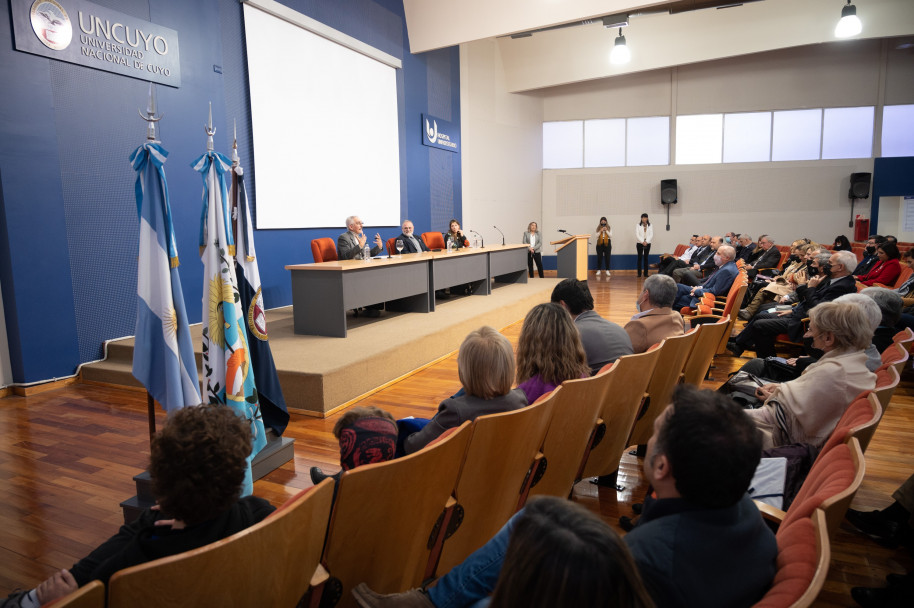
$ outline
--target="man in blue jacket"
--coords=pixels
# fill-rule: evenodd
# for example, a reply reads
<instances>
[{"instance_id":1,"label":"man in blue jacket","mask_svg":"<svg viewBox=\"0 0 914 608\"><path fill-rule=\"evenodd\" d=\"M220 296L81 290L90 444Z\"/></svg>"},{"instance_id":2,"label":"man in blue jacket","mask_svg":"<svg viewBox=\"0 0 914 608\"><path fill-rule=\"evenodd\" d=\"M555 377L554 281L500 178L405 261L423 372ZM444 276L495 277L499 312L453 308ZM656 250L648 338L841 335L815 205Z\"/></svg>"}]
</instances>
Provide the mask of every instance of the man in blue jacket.
<instances>
[{"instance_id":1,"label":"man in blue jacket","mask_svg":"<svg viewBox=\"0 0 914 608\"><path fill-rule=\"evenodd\" d=\"M674 310L684 307L695 307L705 293L712 293L716 296L724 295L728 292L739 271L735 263L735 249L728 245L721 245L714 257L714 261L718 268L696 288L680 283L677 288L678 292L674 305Z\"/></svg>"}]
</instances>

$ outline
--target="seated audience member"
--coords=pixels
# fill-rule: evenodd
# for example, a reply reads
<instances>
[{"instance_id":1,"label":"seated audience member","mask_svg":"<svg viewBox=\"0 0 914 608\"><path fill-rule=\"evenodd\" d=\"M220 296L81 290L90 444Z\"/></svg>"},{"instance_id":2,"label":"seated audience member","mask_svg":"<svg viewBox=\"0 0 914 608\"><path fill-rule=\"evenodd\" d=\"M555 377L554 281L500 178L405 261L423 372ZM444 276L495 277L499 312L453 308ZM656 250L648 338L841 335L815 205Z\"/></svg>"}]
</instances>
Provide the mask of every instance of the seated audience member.
<instances>
[{"instance_id":1,"label":"seated audience member","mask_svg":"<svg viewBox=\"0 0 914 608\"><path fill-rule=\"evenodd\" d=\"M542 395L553 390L565 380L588 377L590 373L580 335L571 318L560 305L553 303L544 303L536 306L529 312L524 320L518 343L516 359L516 376L517 388L524 392L528 403L533 403Z\"/></svg>"},{"instance_id":2,"label":"seated audience member","mask_svg":"<svg viewBox=\"0 0 914 608\"><path fill-rule=\"evenodd\" d=\"M684 331L684 322L680 313L671 308L676 294L677 286L671 277L656 273L646 279L636 302L637 313L624 327L631 340L634 353L642 353L655 344L668 337L682 335Z\"/></svg>"},{"instance_id":3,"label":"seated audience member","mask_svg":"<svg viewBox=\"0 0 914 608\"><path fill-rule=\"evenodd\" d=\"M898 325L903 305L902 298L892 290L880 287L867 287L859 293L872 298L880 308L881 318L879 324L875 330L872 342L880 354L893 343L895 335L900 331Z\"/></svg>"},{"instance_id":4,"label":"seated audience member","mask_svg":"<svg viewBox=\"0 0 914 608\"><path fill-rule=\"evenodd\" d=\"M419 430L406 436L403 443L404 453L410 454L423 448L450 428L461 426L462 422L475 420L478 416L515 410L528 405L523 390L511 388L515 373L515 362L513 349L508 339L489 326L484 326L469 333L461 345L458 354L458 375L465 393L450 397L441 402L434 417Z\"/></svg>"},{"instance_id":5,"label":"seated audience member","mask_svg":"<svg viewBox=\"0 0 914 608\"><path fill-rule=\"evenodd\" d=\"M853 278L849 273L849 268L856 259L852 252L841 251L833 253L829 259L828 266L822 269L824 273L814 276L804 285L799 286L796 291L797 304L792 309L775 313L761 312L755 315L735 339L728 342L727 347L734 356L740 356L748 348L754 348L757 356L763 358L776 355L774 343L779 334L787 333L790 340L797 341L803 336L803 319L807 317L812 309L821 303L831 301L842 295L856 292L856 287Z\"/></svg>"},{"instance_id":6,"label":"seated audience member","mask_svg":"<svg viewBox=\"0 0 914 608\"><path fill-rule=\"evenodd\" d=\"M332 431L340 446L340 461L341 469L338 473L331 475L326 474L318 467L310 467L310 475L312 482L316 485L328 477L332 477L338 481L342 473L362 465L388 461L394 459L398 434L397 423L391 413L374 406L356 406L345 411L336 423Z\"/></svg>"},{"instance_id":7,"label":"seated audience member","mask_svg":"<svg viewBox=\"0 0 914 608\"><path fill-rule=\"evenodd\" d=\"M877 247L882 244L885 240L881 235L870 235L866 242L862 259L852 272L853 276L865 276L874 265L879 261L876 255Z\"/></svg>"},{"instance_id":8,"label":"seated audience member","mask_svg":"<svg viewBox=\"0 0 914 608\"><path fill-rule=\"evenodd\" d=\"M848 251L852 251L852 246L849 240L846 235L840 235L835 238L833 246L833 251L839 251L843 250Z\"/></svg>"},{"instance_id":9,"label":"seated audience member","mask_svg":"<svg viewBox=\"0 0 914 608\"><path fill-rule=\"evenodd\" d=\"M752 240L752 238L748 232L745 232L740 234L738 241L739 244L737 248L737 260L741 260L746 263L748 263L748 259L751 257L757 246Z\"/></svg>"},{"instance_id":10,"label":"seated audience member","mask_svg":"<svg viewBox=\"0 0 914 608\"><path fill-rule=\"evenodd\" d=\"M818 245L813 243L801 243L792 250L791 258L794 258L784 270L782 275L778 277L764 280L765 286L760 288L747 306L739 311L738 317L743 320L750 320L765 304L794 293L798 285L805 284L808 280L808 272L807 265L813 261L820 250ZM757 277L756 282L763 277Z\"/></svg>"},{"instance_id":11,"label":"seated audience member","mask_svg":"<svg viewBox=\"0 0 914 608\"><path fill-rule=\"evenodd\" d=\"M636 527L623 538L652 599L659 608L699 607L708 608L749 607L762 597L773 581L777 551L776 541L747 492L761 455L761 435L743 410L725 396L681 384L673 394L673 403L656 419L644 462L644 475L654 489L655 498L649 497ZM365 608L404 606L470 606L489 595L498 583L513 527L524 514L521 510L491 540L442 577L427 590L414 589L400 594L380 595L361 584L352 592ZM560 606L600 606L604 603L559 602Z\"/></svg>"},{"instance_id":12,"label":"seated audience member","mask_svg":"<svg viewBox=\"0 0 914 608\"><path fill-rule=\"evenodd\" d=\"M887 242L877 247L876 254L878 261L865 275L857 276L857 280L864 285L869 286L873 286L877 283L889 287L893 287L895 282L900 274L901 270L899 259L900 255L898 248L894 243Z\"/></svg>"},{"instance_id":13,"label":"seated audience member","mask_svg":"<svg viewBox=\"0 0 914 608\"><path fill-rule=\"evenodd\" d=\"M735 249L728 245L721 245L713 257L716 269L711 275L697 286L693 287L683 284L677 286L677 298L673 305L677 308L695 307L705 293L711 293L718 297L727 294L739 271L734 261L735 255Z\"/></svg>"},{"instance_id":14,"label":"seated audience member","mask_svg":"<svg viewBox=\"0 0 914 608\"><path fill-rule=\"evenodd\" d=\"M894 502L884 509L866 512L848 508L846 517L855 527L880 545L892 548L902 544L910 548L914 547L914 475L911 475L892 495ZM907 608L914 604L914 572L909 570L907 574L892 573L887 576L888 587L878 588L855 587L851 589L851 595L863 608Z\"/></svg>"},{"instance_id":15,"label":"seated audience member","mask_svg":"<svg viewBox=\"0 0 914 608\"><path fill-rule=\"evenodd\" d=\"M679 260L687 263L690 259L692 254L698 249L700 238L698 235L692 235L689 241L689 245L681 255L677 256L667 253L661 254L659 262L650 265L650 268L658 269L673 260Z\"/></svg>"},{"instance_id":16,"label":"seated audience member","mask_svg":"<svg viewBox=\"0 0 914 608\"><path fill-rule=\"evenodd\" d=\"M893 235L884 235L883 239L884 238L885 242L889 242L894 244L897 246L898 240L897 242L897 238Z\"/></svg>"},{"instance_id":17,"label":"seated audience member","mask_svg":"<svg viewBox=\"0 0 914 608\"><path fill-rule=\"evenodd\" d=\"M864 349L870 344L872 337L871 324L861 307L853 302L826 302L815 307L810 313L810 324L807 334L813 341L813 347L825 353L817 362L807 367L799 378L779 384L766 384L758 389L757 396L765 402L760 408L747 412L764 434L764 447L769 448L794 443L806 443L821 449L850 402L861 392L875 388L876 376L867 369Z\"/></svg>"},{"instance_id":18,"label":"seated audience member","mask_svg":"<svg viewBox=\"0 0 914 608\"><path fill-rule=\"evenodd\" d=\"M628 335L622 327L603 318L593 310L594 301L586 282L568 278L557 284L551 295L551 302L560 304L571 316L580 334L582 343L587 357L587 363L591 370L591 374L595 374L605 365L613 362L619 357L633 353L631 341Z\"/></svg>"},{"instance_id":19,"label":"seated audience member","mask_svg":"<svg viewBox=\"0 0 914 608\"><path fill-rule=\"evenodd\" d=\"M401 226L402 232L397 238L403 242L403 253L415 253L429 251L429 249L421 238L415 235L413 223L409 220L405 220ZM395 248L394 252L400 254Z\"/></svg>"},{"instance_id":20,"label":"seated audience member","mask_svg":"<svg viewBox=\"0 0 914 608\"><path fill-rule=\"evenodd\" d=\"M691 286L697 286L705 275L713 271L717 268L714 260L714 256L722 243L722 237L718 236L714 236L709 239L709 248L704 257L699 256L700 260L688 267L673 270L672 276L676 282Z\"/></svg>"},{"instance_id":21,"label":"seated audience member","mask_svg":"<svg viewBox=\"0 0 914 608\"><path fill-rule=\"evenodd\" d=\"M773 239L767 235L761 235L758 240L758 246L745 262L749 280L754 280L759 270L765 268L777 268L780 261L780 252L777 248Z\"/></svg>"},{"instance_id":22,"label":"seated audience member","mask_svg":"<svg viewBox=\"0 0 914 608\"><path fill-rule=\"evenodd\" d=\"M712 255L710 244L711 237L707 234L696 238L695 243L696 247L692 251L689 257L675 257L671 256L661 260L658 266L659 272L666 275L671 276L675 270L699 265Z\"/></svg>"},{"instance_id":23,"label":"seated audience member","mask_svg":"<svg viewBox=\"0 0 914 608\"><path fill-rule=\"evenodd\" d=\"M236 533L262 520L275 509L266 501L253 496L241 498L241 488L247 466L246 460L252 449L252 439L249 424L228 407L216 405L201 405L177 410L169 416L164 427L152 440L149 470L158 507L145 509L135 521L122 526L118 532L68 570L60 570L31 591L14 593L3 602L3 606L29 608L46 604L96 579L106 584L114 573L125 568L198 548Z\"/></svg>"}]
</instances>

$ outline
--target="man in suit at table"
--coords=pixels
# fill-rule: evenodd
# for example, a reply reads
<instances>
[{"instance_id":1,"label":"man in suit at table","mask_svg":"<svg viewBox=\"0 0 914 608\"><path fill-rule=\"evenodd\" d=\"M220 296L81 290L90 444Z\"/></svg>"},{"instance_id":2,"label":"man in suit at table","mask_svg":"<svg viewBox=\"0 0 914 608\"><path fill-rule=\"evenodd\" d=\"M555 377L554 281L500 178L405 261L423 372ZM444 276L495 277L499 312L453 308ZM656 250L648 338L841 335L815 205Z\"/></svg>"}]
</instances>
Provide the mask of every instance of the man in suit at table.
<instances>
[{"instance_id":1,"label":"man in suit at table","mask_svg":"<svg viewBox=\"0 0 914 608\"><path fill-rule=\"evenodd\" d=\"M636 302L638 313L623 327L631 339L634 353L641 353L668 337L684 334L684 322L680 313L671 308L677 293L677 284L670 276L655 274L647 278L643 285L643 289Z\"/></svg>"},{"instance_id":2,"label":"man in suit at table","mask_svg":"<svg viewBox=\"0 0 914 608\"><path fill-rule=\"evenodd\" d=\"M363 255L363 250L367 242L367 238L362 229L363 224L358 216L350 216L346 218L347 232L342 233L338 238L337 243L338 258L341 260L362 259ZM382 251L383 245L380 235L376 233L374 237L375 246L371 248L370 253L371 257L377 255Z\"/></svg>"},{"instance_id":3,"label":"man in suit at table","mask_svg":"<svg viewBox=\"0 0 914 608\"><path fill-rule=\"evenodd\" d=\"M429 249L421 238L417 237L414 232L414 224L408 219L403 222L401 227L402 231L401 235L397 237L403 242L403 249L402 253L413 253L430 251ZM400 253L395 248L393 253Z\"/></svg>"}]
</instances>

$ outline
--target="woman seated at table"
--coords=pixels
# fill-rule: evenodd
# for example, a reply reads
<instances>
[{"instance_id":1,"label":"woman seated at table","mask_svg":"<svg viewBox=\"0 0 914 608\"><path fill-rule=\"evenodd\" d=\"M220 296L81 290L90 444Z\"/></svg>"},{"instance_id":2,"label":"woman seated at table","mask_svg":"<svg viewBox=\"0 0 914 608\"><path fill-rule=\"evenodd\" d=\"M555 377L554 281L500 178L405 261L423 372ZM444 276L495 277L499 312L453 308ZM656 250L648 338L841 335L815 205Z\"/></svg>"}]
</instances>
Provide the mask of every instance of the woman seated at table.
<instances>
[{"instance_id":1,"label":"woman seated at table","mask_svg":"<svg viewBox=\"0 0 914 608\"><path fill-rule=\"evenodd\" d=\"M542 395L553 390L565 380L589 377L590 371L579 333L570 316L559 304L550 303L536 305L527 315L522 326L518 344L516 380L519 388L525 393L528 403L532 403Z\"/></svg>"},{"instance_id":2,"label":"woman seated at table","mask_svg":"<svg viewBox=\"0 0 914 608\"><path fill-rule=\"evenodd\" d=\"M451 243L453 243L454 248L459 249L465 247L469 247L469 242L466 237L461 233L460 224L456 219L452 219L449 223L449 231L444 233L443 234L446 249L449 248Z\"/></svg>"},{"instance_id":3,"label":"woman seated at table","mask_svg":"<svg viewBox=\"0 0 914 608\"><path fill-rule=\"evenodd\" d=\"M859 304L852 302L824 302L811 310L809 328L804 337L811 338L813 347L826 353L816 362L808 366L799 378L788 382L767 384L758 389L757 396L765 401L761 407L747 412L763 433L764 448L797 443L807 443L819 448L825 443L839 419L853 399L862 392L874 388L877 376L866 368L867 356L865 352L873 337L873 325Z\"/></svg>"},{"instance_id":4,"label":"woman seated at table","mask_svg":"<svg viewBox=\"0 0 914 608\"><path fill-rule=\"evenodd\" d=\"M408 454L418 451L449 429L460 426L463 422L475 420L478 416L515 410L527 406L527 400L523 391L519 389L511 389L515 373L515 361L513 349L509 341L492 327L484 326L469 334L461 344L458 354L458 375L464 391L441 402L434 417L425 423L419 419L408 419L399 421L401 432L405 429L419 429L405 437L403 441L403 453Z\"/></svg>"},{"instance_id":5,"label":"woman seated at table","mask_svg":"<svg viewBox=\"0 0 914 608\"><path fill-rule=\"evenodd\" d=\"M893 287L897 279L901 272L901 268L899 260L900 253L896 244L891 242L887 242L877 247L876 254L878 261L869 272L862 276L855 277L858 282L866 286L872 286L878 283L884 286Z\"/></svg>"}]
</instances>

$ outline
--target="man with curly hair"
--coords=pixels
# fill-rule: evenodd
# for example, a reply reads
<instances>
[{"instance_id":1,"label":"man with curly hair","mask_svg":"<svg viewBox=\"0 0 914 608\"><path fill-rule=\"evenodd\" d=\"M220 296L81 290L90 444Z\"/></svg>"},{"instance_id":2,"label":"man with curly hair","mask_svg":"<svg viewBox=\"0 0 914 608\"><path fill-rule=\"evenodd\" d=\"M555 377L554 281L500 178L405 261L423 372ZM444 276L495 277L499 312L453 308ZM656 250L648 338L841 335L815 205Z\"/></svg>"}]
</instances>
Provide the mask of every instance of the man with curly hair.
<instances>
[{"instance_id":1,"label":"man with curly hair","mask_svg":"<svg viewBox=\"0 0 914 608\"><path fill-rule=\"evenodd\" d=\"M0 603L2 607L36 608L69 593L95 579L106 583L114 573L128 567L198 548L236 533L262 520L275 509L266 500L251 496L240 498L247 458L253 446L249 425L231 409L217 404L183 408L171 415L162 430L152 439L149 469L157 505L142 512L136 520L122 526L118 532L69 569L60 570L29 592L16 592Z\"/></svg>"}]
</instances>

